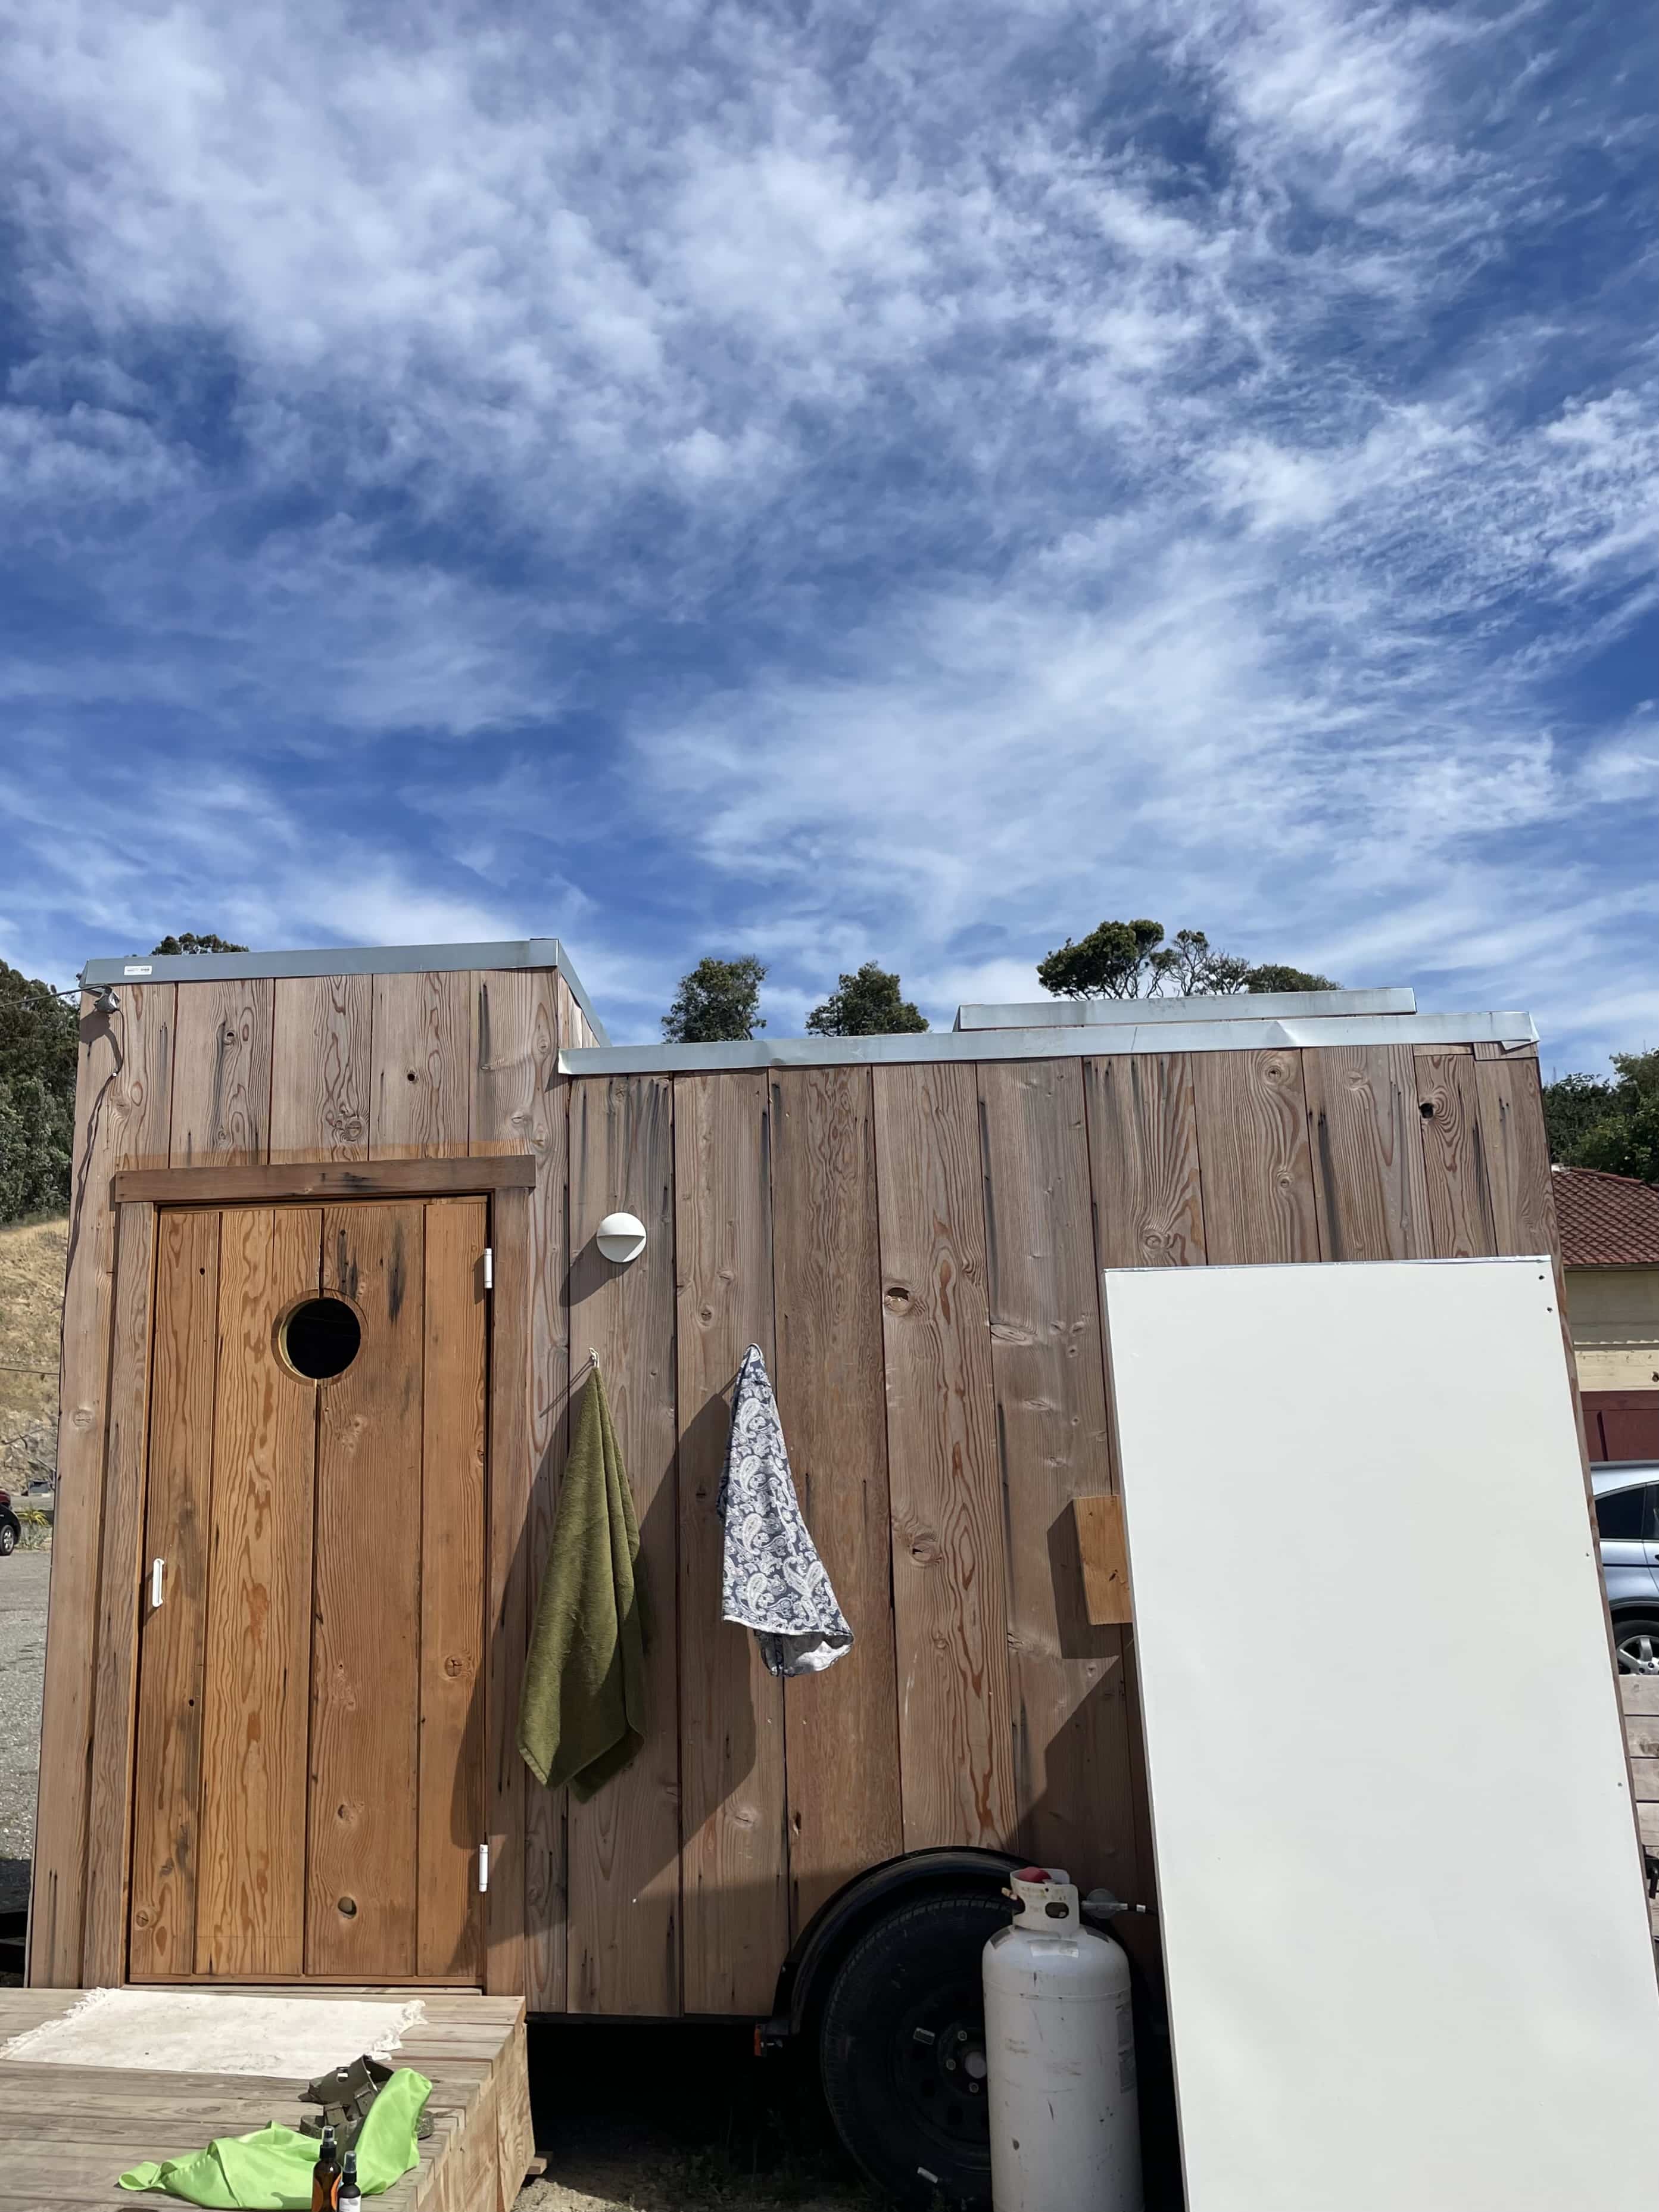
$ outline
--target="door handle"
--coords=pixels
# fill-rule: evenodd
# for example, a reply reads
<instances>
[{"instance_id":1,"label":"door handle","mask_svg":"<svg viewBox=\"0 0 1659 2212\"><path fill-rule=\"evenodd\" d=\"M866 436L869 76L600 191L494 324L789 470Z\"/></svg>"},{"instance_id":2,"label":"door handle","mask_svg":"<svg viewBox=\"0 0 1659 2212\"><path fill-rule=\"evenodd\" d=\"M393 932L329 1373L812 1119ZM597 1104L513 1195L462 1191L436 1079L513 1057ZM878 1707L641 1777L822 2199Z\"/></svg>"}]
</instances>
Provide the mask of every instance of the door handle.
<instances>
[{"instance_id":1,"label":"door handle","mask_svg":"<svg viewBox=\"0 0 1659 2212\"><path fill-rule=\"evenodd\" d=\"M150 1603L152 1611L160 1609L164 1601L164 1559L158 1557L152 1561L150 1578Z\"/></svg>"}]
</instances>

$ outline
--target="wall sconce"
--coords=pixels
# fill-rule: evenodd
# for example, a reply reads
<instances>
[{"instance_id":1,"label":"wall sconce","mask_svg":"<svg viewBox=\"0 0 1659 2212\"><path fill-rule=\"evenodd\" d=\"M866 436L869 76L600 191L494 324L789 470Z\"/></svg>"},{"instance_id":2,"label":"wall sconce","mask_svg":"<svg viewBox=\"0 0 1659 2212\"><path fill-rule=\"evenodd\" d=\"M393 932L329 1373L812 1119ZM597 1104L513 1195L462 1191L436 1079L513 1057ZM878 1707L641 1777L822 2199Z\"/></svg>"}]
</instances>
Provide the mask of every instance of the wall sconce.
<instances>
[{"instance_id":1,"label":"wall sconce","mask_svg":"<svg viewBox=\"0 0 1659 2212\"><path fill-rule=\"evenodd\" d=\"M608 1214L599 1224L595 1237L600 1255L608 1261L618 1264L625 1264L636 1258L645 1247L647 1236L643 1222L624 1211Z\"/></svg>"},{"instance_id":2,"label":"wall sconce","mask_svg":"<svg viewBox=\"0 0 1659 2212\"><path fill-rule=\"evenodd\" d=\"M113 985L106 983L98 994L94 1001L94 1011L99 1014L107 1015L120 1009L121 1002Z\"/></svg>"}]
</instances>

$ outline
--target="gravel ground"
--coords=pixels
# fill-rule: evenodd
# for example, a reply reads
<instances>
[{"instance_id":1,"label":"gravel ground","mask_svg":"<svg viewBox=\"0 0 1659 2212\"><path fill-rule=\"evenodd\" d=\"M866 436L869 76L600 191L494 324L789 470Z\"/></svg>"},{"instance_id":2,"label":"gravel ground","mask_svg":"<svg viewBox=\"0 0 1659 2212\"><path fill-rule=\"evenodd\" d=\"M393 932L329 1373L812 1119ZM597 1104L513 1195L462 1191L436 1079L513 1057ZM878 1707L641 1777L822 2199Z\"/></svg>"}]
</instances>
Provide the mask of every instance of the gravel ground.
<instances>
[{"instance_id":1,"label":"gravel ground","mask_svg":"<svg viewBox=\"0 0 1659 2212\"><path fill-rule=\"evenodd\" d=\"M20 1551L0 1559L0 1911L27 1905L36 1798L50 1551Z\"/></svg>"}]
</instances>

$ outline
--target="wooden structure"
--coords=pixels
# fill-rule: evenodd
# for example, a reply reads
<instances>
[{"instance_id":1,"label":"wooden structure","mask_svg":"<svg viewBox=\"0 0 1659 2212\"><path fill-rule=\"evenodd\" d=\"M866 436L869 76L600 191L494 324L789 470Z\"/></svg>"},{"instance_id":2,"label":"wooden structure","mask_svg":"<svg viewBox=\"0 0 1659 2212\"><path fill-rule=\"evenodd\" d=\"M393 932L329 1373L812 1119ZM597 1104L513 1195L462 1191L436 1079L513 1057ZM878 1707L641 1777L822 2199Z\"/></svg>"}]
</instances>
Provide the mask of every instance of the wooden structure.
<instances>
[{"instance_id":1,"label":"wooden structure","mask_svg":"<svg viewBox=\"0 0 1659 2212\"><path fill-rule=\"evenodd\" d=\"M0 2212L58 2212L118 2202L117 2177L139 2162L187 2155L213 2138L248 2133L274 2121L291 2127L317 2111L297 2101L303 2081L237 2074L205 2075L64 2065L0 2058L0 2135L8 2143L0 2167ZM416 2067L432 2081L433 2136L421 2145L421 2165L375 2202L390 2212L511 2212L532 2155L523 2002L452 1993L426 1999L427 2019L406 2035L394 2061ZM0 2044L61 2015L77 2001L73 1992L0 1990Z\"/></svg>"},{"instance_id":2,"label":"wooden structure","mask_svg":"<svg viewBox=\"0 0 1659 2212\"><path fill-rule=\"evenodd\" d=\"M1621 1675L1619 1683L1625 1717L1625 1729L1641 1839L1647 1850L1659 1856L1659 1675ZM1650 1901L1650 1917L1656 1939L1659 1942L1659 1898Z\"/></svg>"},{"instance_id":3,"label":"wooden structure","mask_svg":"<svg viewBox=\"0 0 1659 2212\"><path fill-rule=\"evenodd\" d=\"M1555 1235L1532 1028L1523 1015L1417 1016L1400 993L1381 1008L1241 1000L1132 1010L1133 1021L735 1046L611 1048L603 1043L556 945L95 965L119 1008L85 1007L64 1351L64 1424L29 1972L40 1986L204 1975L477 1984L549 2014L765 2014L791 1942L848 1878L879 1860L939 1843L1007 1847L1143 1898L1151 1881L1128 1629L1085 1599L1073 1501L1113 1491L1098 1290L1101 1267L1554 1252ZM568 1420L592 1352L603 1369L642 1526L653 1726L635 1762L586 1805L538 1789L513 1748L516 1699ZM841 1665L782 1684L720 1616L718 1490L735 1370L754 1341L774 1376L805 1514L858 1640ZM337 1383L304 1383L271 1349L283 1310L307 1286L356 1287L367 1351ZM644 1254L620 1267L598 1255L593 1231L617 1208L646 1224ZM158 1609L148 1581L156 1556L173 1561Z\"/></svg>"}]
</instances>

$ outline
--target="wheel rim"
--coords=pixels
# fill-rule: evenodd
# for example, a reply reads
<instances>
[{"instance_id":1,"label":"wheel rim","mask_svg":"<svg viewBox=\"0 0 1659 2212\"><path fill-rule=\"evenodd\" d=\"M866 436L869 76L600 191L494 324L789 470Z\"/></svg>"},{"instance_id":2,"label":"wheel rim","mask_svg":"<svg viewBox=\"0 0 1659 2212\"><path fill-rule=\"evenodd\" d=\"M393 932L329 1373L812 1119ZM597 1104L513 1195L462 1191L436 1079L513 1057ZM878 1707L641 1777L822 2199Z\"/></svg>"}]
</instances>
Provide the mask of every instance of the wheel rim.
<instances>
[{"instance_id":1,"label":"wheel rim","mask_svg":"<svg viewBox=\"0 0 1659 2212\"><path fill-rule=\"evenodd\" d=\"M1621 1671L1635 1674L1659 1674L1659 1632L1649 1626L1620 1632L1616 1643Z\"/></svg>"},{"instance_id":2,"label":"wheel rim","mask_svg":"<svg viewBox=\"0 0 1659 2212\"><path fill-rule=\"evenodd\" d=\"M892 2051L895 2078L921 2131L944 2148L969 2152L987 2150L989 2142L982 1996L969 1984L933 1991L905 2012L896 2026Z\"/></svg>"}]
</instances>

